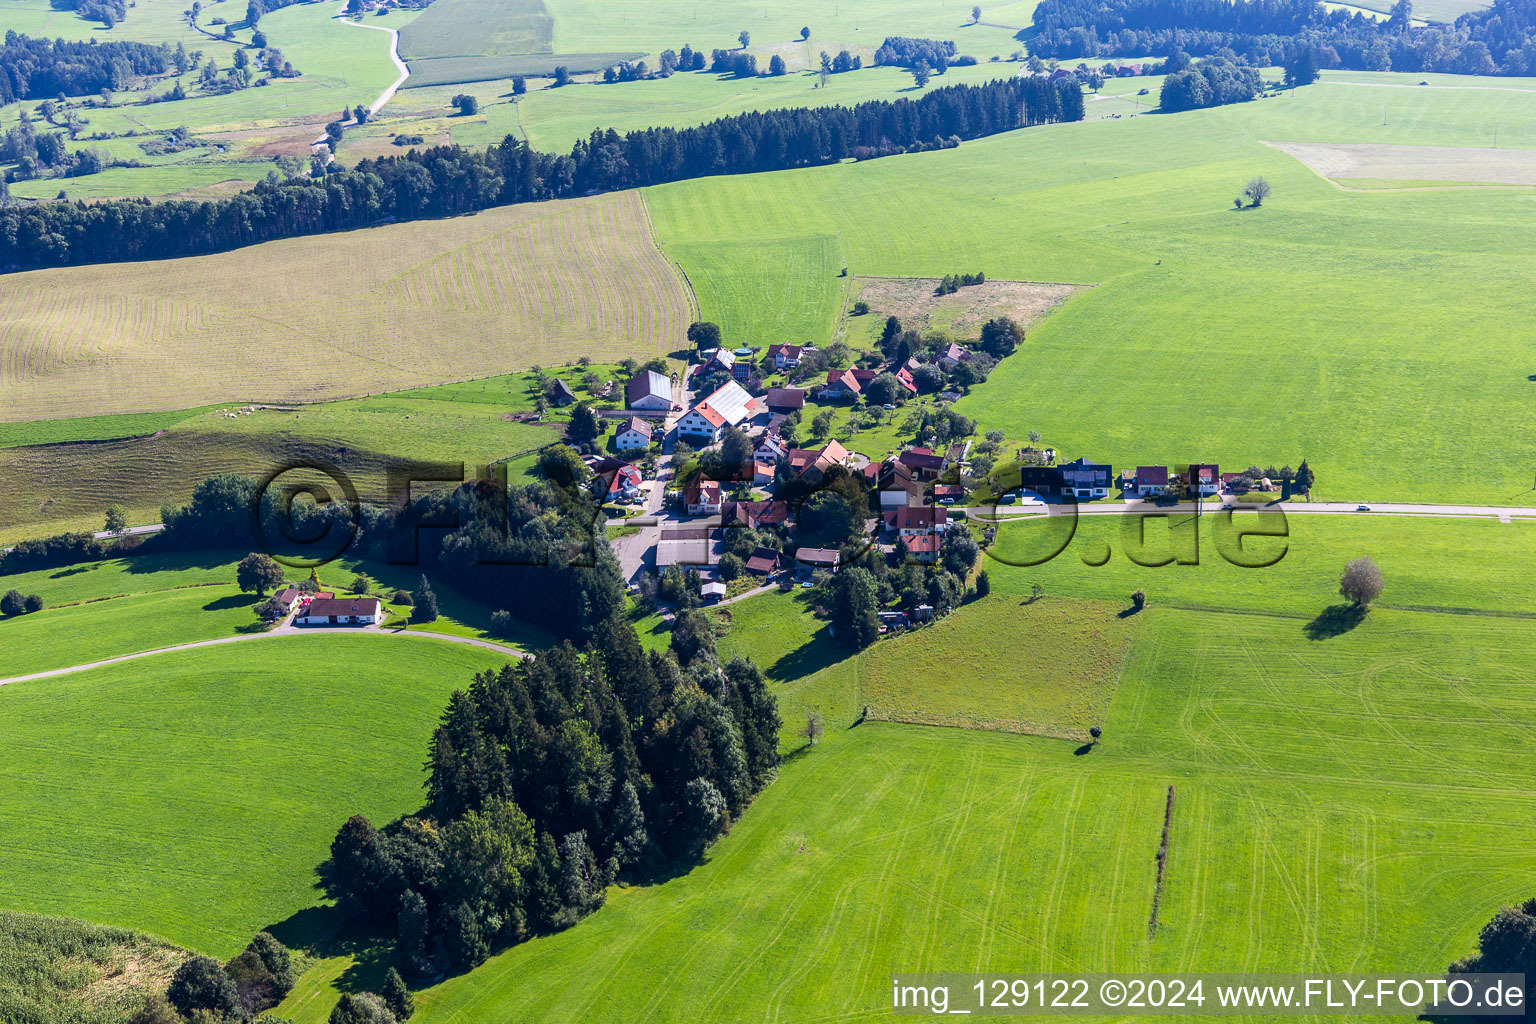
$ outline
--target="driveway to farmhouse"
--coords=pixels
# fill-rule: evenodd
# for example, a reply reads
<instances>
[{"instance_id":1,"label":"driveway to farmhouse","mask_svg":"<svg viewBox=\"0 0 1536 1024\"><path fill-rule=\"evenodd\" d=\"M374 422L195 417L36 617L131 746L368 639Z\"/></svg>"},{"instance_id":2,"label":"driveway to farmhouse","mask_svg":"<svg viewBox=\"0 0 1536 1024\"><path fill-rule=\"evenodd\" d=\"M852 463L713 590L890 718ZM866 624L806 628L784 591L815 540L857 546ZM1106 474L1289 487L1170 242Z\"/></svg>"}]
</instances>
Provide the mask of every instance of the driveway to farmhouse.
<instances>
[{"instance_id":1,"label":"driveway to farmhouse","mask_svg":"<svg viewBox=\"0 0 1536 1024\"><path fill-rule=\"evenodd\" d=\"M216 638L131 654L89 663L9 678L0 679L0 685L54 677L111 665L170 652L277 637L318 634L370 635L384 637L413 637L439 640L479 647L522 659L532 657L527 652L489 641L446 634L400 630L386 630L381 627L301 627L285 625L273 630L238 636Z\"/></svg>"}]
</instances>

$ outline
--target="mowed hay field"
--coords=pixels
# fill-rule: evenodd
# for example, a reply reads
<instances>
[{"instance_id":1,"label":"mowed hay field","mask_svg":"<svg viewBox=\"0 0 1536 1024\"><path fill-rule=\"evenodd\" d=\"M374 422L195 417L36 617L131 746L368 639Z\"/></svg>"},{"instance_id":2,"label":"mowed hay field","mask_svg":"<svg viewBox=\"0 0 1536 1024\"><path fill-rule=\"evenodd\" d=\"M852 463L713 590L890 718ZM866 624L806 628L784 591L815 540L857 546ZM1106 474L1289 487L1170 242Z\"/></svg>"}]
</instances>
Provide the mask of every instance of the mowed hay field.
<instances>
[{"instance_id":1,"label":"mowed hay field","mask_svg":"<svg viewBox=\"0 0 1536 1024\"><path fill-rule=\"evenodd\" d=\"M1015 438L1034 428L1058 451L1117 466L1205 461L1238 467L1311 461L1321 495L1360 501L1402 499L1529 503L1532 473L1526 441L1536 425L1536 297L1520 283L1536 275L1536 249L1520 227L1536 197L1521 189L1345 193L1265 140L1487 146L1496 126L1501 146L1536 148L1536 92L1493 90L1494 81L1401 89L1405 76L1380 76L1380 88L1355 83L1356 76L1222 109L1035 128L965 144L953 150L786 173L693 180L646 190L662 243L692 278L712 277L700 296L704 316L755 342L804 342L810 319L770 319L749 284L784 293L781 248L832 235L853 276L922 277L981 270L991 279L1093 283L1036 326L1023 347L956 408ZM799 306L837 305L846 283L834 273L807 281ZM1233 211L1232 198L1254 174L1266 176L1275 191L1259 210ZM758 243L718 259L711 244L736 245L742 221L750 219ZM1450 437L1466 460L1443 457Z\"/></svg>"},{"instance_id":2,"label":"mowed hay field","mask_svg":"<svg viewBox=\"0 0 1536 1024\"><path fill-rule=\"evenodd\" d=\"M6 721L7 755L0 771L0 907L135 927L218 957L230 957L257 931L322 902L314 873L339 825L355 812L383 821L421 805L419 768L431 730L451 690L468 684L474 672L504 663L505 656L457 644L330 635L264 639L149 658L76 675L0 687L0 716Z\"/></svg>"},{"instance_id":3,"label":"mowed hay field","mask_svg":"<svg viewBox=\"0 0 1536 1024\"><path fill-rule=\"evenodd\" d=\"M881 1019L889 1014L889 975L896 971L1281 970L1437 972L1472 948L1478 929L1501 905L1529 896L1533 870L1530 732L1536 701L1523 677L1536 640L1524 623L1487 617L1375 611L1356 630L1323 642L1307 641L1291 618L1151 608L1141 618L1099 746L1077 757L1078 742L994 733L828 718L826 740L794 758L702 866L665 884L613 891L605 908L573 929L513 948L471 973L417 993L418 1020L600 1021L697 1019L804 1021ZM301 1021L323 1021L334 999L316 973L282 1012ZM1168 786L1175 788L1169 861L1157 929L1149 929ZM1014 632L1005 641L1022 650L1030 635ZM831 703L824 674L810 678ZM995 686L977 677L978 697Z\"/></svg>"},{"instance_id":4,"label":"mowed hay field","mask_svg":"<svg viewBox=\"0 0 1536 1024\"><path fill-rule=\"evenodd\" d=\"M298 401L353 395L574 361L579 354L597 358L648 357L677 347L694 312L686 283L654 245L644 204L636 192L489 210L477 215L286 240L224 254L173 261L47 270L9 276L0 303L0 419L47 419L77 413L141 412L229 401Z\"/></svg>"}]
</instances>

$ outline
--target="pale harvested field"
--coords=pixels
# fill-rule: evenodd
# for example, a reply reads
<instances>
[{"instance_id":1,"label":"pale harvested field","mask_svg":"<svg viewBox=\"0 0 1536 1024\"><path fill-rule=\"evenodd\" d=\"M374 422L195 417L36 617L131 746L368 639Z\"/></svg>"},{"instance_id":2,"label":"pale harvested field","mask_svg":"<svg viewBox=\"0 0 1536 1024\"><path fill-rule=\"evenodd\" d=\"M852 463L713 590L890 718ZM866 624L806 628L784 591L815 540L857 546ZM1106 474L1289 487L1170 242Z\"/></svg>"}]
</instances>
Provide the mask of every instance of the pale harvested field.
<instances>
[{"instance_id":1,"label":"pale harvested field","mask_svg":"<svg viewBox=\"0 0 1536 1024\"><path fill-rule=\"evenodd\" d=\"M1334 144L1270 142L1271 146L1296 158L1321 176L1333 179L1380 179L1414 181L1441 181L1536 185L1536 150L1393 145L1385 144Z\"/></svg>"},{"instance_id":2,"label":"pale harvested field","mask_svg":"<svg viewBox=\"0 0 1536 1024\"><path fill-rule=\"evenodd\" d=\"M989 280L983 284L965 287L945 296L936 295L935 290L940 282L938 278L857 278L854 298L867 302L878 319L896 315L905 327L921 331L934 327L945 329L962 338L976 337L987 320L1000 316L1008 316L1025 325L1037 320L1071 295L1079 286L1070 284Z\"/></svg>"},{"instance_id":3,"label":"pale harvested field","mask_svg":"<svg viewBox=\"0 0 1536 1024\"><path fill-rule=\"evenodd\" d=\"M634 192L489 210L474 216L286 240L216 255L182 260L37 271L0 278L0 421L185 408L228 401L312 401L475 377L590 356L597 359L648 357L679 346L693 313L693 299L681 276L656 248L643 202Z\"/></svg>"}]
</instances>

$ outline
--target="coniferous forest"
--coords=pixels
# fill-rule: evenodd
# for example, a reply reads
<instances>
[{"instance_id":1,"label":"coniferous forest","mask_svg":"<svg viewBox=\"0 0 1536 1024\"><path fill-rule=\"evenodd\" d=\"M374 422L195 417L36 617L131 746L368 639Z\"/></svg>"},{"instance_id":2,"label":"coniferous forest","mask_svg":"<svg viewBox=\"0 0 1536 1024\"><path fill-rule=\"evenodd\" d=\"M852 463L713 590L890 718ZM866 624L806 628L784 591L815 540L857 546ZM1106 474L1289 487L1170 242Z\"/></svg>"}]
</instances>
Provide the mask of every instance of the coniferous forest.
<instances>
[{"instance_id":1,"label":"coniferous forest","mask_svg":"<svg viewBox=\"0 0 1536 1024\"><path fill-rule=\"evenodd\" d=\"M1083 118L1083 101L1078 84L1017 78L934 89L920 98L870 101L851 107L799 108L746 113L685 129L653 128L626 133L596 131L565 155L542 154L510 136L482 152L449 145L371 160L316 178L273 179L228 199L35 204L0 209L0 267L7 270L163 258L221 251L274 239L361 227L385 221L450 216L501 205L568 197L699 177L805 167L941 147L1018 128Z\"/></svg>"}]
</instances>

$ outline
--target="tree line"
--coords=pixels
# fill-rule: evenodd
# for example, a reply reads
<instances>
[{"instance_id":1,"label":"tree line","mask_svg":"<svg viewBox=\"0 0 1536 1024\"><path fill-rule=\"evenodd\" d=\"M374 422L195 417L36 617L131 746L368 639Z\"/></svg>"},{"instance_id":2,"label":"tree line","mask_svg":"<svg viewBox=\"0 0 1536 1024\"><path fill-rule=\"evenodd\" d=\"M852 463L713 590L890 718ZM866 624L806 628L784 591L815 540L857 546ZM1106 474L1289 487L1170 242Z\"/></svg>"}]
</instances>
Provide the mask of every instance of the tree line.
<instances>
[{"instance_id":1,"label":"tree line","mask_svg":"<svg viewBox=\"0 0 1536 1024\"><path fill-rule=\"evenodd\" d=\"M339 829L323 874L334 896L395 934L396 962L410 975L472 969L498 948L570 926L603 904L605 888L618 876L643 881L695 860L746 808L777 771L780 716L759 670L743 659L720 664L709 625L698 612L683 612L675 629L672 651L645 653L632 624L617 614L590 632L591 646L556 648L516 665L478 674L468 688L453 693L428 746L425 811L379 828L357 815Z\"/></svg>"},{"instance_id":2,"label":"tree line","mask_svg":"<svg viewBox=\"0 0 1536 1024\"><path fill-rule=\"evenodd\" d=\"M1236 4L1218 0L1042 0L1035 10L1031 53L1046 58L1127 57L1174 53L1224 56L1255 67L1290 64L1300 49L1313 51L1319 68L1516 76L1536 74L1536 0L1496 0L1490 8L1461 15L1452 25L1413 26L1411 0L1398 0L1386 20L1299 0L1253 0Z\"/></svg>"},{"instance_id":3,"label":"tree line","mask_svg":"<svg viewBox=\"0 0 1536 1024\"><path fill-rule=\"evenodd\" d=\"M1251 100L1263 90L1258 69L1236 63L1228 59L1212 57L1166 75L1160 94L1160 108L1166 112L1176 112Z\"/></svg>"},{"instance_id":4,"label":"tree line","mask_svg":"<svg viewBox=\"0 0 1536 1024\"><path fill-rule=\"evenodd\" d=\"M819 165L947 144L1038 124L1082 119L1084 103L1078 83L1049 83L1033 79L1011 79L939 88L916 99L872 100L851 107L797 108L740 114L691 128L650 128L621 135L610 128L578 141L568 156L539 153L511 136L481 152L453 145L366 160L320 177L268 181L227 199L34 204L0 210L0 266L9 269L161 258L221 251L279 238L367 226L388 219L403 220L454 215L491 207L721 174L748 173Z\"/></svg>"},{"instance_id":5,"label":"tree line","mask_svg":"<svg viewBox=\"0 0 1536 1024\"><path fill-rule=\"evenodd\" d=\"M59 95L74 96L97 93L104 89L119 90L135 76L160 75L166 72L169 60L167 50L163 45L132 42L83 42L62 40L34 39L9 30L0 49L0 105L27 99L52 98Z\"/></svg>"}]
</instances>

